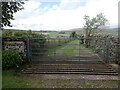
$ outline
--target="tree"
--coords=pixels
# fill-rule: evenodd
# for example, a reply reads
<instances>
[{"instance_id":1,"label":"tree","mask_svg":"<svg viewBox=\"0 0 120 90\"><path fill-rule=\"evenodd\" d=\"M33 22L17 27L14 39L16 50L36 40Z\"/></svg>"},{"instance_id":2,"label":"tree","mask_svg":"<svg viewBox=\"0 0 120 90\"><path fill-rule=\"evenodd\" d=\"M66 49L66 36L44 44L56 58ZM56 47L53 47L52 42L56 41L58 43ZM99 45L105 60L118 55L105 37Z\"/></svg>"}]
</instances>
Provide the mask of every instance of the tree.
<instances>
[{"instance_id":1,"label":"tree","mask_svg":"<svg viewBox=\"0 0 120 90\"><path fill-rule=\"evenodd\" d=\"M88 37L92 34L93 34L95 30L99 29L101 26L105 26L106 25L108 21L103 14L104 13L99 13L101 14L97 14L97 16L91 19L90 18L90 17L85 15L84 17L85 23L84 28L86 33L86 37Z\"/></svg>"},{"instance_id":2,"label":"tree","mask_svg":"<svg viewBox=\"0 0 120 90\"><path fill-rule=\"evenodd\" d=\"M72 32L70 35L71 38L77 38L77 36L76 32Z\"/></svg>"},{"instance_id":3,"label":"tree","mask_svg":"<svg viewBox=\"0 0 120 90\"><path fill-rule=\"evenodd\" d=\"M27 33L27 35L30 39L32 36L32 32L33 34L32 30L28 30Z\"/></svg>"},{"instance_id":4,"label":"tree","mask_svg":"<svg viewBox=\"0 0 120 90\"><path fill-rule=\"evenodd\" d=\"M27 32L22 30L15 32L14 35L16 37L20 37L27 36Z\"/></svg>"},{"instance_id":5,"label":"tree","mask_svg":"<svg viewBox=\"0 0 120 90\"><path fill-rule=\"evenodd\" d=\"M19 0L15 2L1 2L2 13L1 17L2 15L2 20L1 24L2 28L4 26L8 26L12 27L11 22L10 24L10 20L14 20L13 14L20 10L24 9L23 6L24 2L23 2Z\"/></svg>"},{"instance_id":6,"label":"tree","mask_svg":"<svg viewBox=\"0 0 120 90\"><path fill-rule=\"evenodd\" d=\"M9 38L13 36L13 31L11 30L5 30L2 35L3 38L9 37Z\"/></svg>"},{"instance_id":7,"label":"tree","mask_svg":"<svg viewBox=\"0 0 120 90\"><path fill-rule=\"evenodd\" d=\"M85 35L86 39L87 38L91 36L93 34L95 34L93 33L101 27L104 26L108 23L108 21L103 14L104 13L99 13L101 14L97 14L96 17L95 17L91 19L90 18L90 17L85 15L84 17L85 23L84 28L86 37ZM89 45L87 44L91 42L88 40L86 40L86 44Z\"/></svg>"}]
</instances>

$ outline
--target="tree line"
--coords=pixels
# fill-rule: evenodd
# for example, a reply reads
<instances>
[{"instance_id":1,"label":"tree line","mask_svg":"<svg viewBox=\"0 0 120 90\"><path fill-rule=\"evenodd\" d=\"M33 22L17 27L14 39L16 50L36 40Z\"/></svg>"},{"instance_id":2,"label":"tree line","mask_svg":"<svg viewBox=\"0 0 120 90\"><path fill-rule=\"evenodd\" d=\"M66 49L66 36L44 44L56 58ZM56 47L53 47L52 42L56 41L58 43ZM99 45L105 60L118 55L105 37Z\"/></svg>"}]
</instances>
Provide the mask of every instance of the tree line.
<instances>
[{"instance_id":1,"label":"tree line","mask_svg":"<svg viewBox=\"0 0 120 90\"><path fill-rule=\"evenodd\" d=\"M31 30L26 31L24 30L15 31L15 32L12 30L5 30L2 34L3 39L4 38L8 38L10 40L14 40L16 38L45 38L47 36L45 35L31 31Z\"/></svg>"}]
</instances>

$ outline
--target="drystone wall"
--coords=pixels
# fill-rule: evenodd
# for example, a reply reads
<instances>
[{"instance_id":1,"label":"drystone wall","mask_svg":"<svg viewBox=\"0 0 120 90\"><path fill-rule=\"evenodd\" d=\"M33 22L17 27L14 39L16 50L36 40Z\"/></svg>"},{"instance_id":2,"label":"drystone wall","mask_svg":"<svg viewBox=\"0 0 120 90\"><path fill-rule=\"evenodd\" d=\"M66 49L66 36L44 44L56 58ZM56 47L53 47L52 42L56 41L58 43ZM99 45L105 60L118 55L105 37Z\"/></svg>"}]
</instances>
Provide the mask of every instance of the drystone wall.
<instances>
[{"instance_id":1,"label":"drystone wall","mask_svg":"<svg viewBox=\"0 0 120 90\"><path fill-rule=\"evenodd\" d=\"M8 38L3 38L2 43L2 50L13 50L18 52L23 58L24 59L28 59L28 52L27 39L26 40L22 38L17 38L13 40L8 40Z\"/></svg>"},{"instance_id":2,"label":"drystone wall","mask_svg":"<svg viewBox=\"0 0 120 90\"><path fill-rule=\"evenodd\" d=\"M119 53L120 51L118 39L119 38L111 36L107 35L108 36L104 35L106 36L100 35L95 35L97 36L93 36L90 41L90 47L96 50L94 51L97 52L106 62L111 63L120 63L119 58Z\"/></svg>"}]
</instances>

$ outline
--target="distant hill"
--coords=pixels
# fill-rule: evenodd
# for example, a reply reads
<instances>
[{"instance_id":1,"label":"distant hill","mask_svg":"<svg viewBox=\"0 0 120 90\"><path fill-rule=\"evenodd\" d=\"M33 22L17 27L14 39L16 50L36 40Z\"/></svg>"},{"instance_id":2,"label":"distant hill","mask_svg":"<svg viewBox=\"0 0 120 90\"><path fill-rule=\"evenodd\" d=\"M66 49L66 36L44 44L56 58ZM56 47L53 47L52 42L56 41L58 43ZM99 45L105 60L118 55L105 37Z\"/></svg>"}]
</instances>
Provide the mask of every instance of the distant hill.
<instances>
[{"instance_id":1,"label":"distant hill","mask_svg":"<svg viewBox=\"0 0 120 90\"><path fill-rule=\"evenodd\" d=\"M3 29L3 33L5 30L13 30L11 31L16 32L20 30L21 29ZM28 30L24 30L22 31L26 31Z\"/></svg>"},{"instance_id":2,"label":"distant hill","mask_svg":"<svg viewBox=\"0 0 120 90\"><path fill-rule=\"evenodd\" d=\"M104 34L107 34L115 36L118 36L118 28L110 28L108 29L104 29L98 33Z\"/></svg>"},{"instance_id":3,"label":"distant hill","mask_svg":"<svg viewBox=\"0 0 120 90\"><path fill-rule=\"evenodd\" d=\"M32 31L37 32L58 32L54 30L38 30L40 31L36 30L32 30ZM12 30L15 31L13 32L18 31L22 29L3 29L3 31L8 30ZM27 30L22 30L25 31L29 31Z\"/></svg>"}]
</instances>

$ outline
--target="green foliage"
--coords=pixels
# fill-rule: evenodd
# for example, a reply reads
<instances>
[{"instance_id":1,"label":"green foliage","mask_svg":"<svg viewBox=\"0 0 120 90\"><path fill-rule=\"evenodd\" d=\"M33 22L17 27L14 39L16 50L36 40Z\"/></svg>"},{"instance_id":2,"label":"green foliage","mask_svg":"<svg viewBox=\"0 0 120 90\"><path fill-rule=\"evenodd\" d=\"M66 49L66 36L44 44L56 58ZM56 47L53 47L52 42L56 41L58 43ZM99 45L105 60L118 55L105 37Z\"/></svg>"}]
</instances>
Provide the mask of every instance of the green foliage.
<instances>
[{"instance_id":1,"label":"green foliage","mask_svg":"<svg viewBox=\"0 0 120 90\"><path fill-rule=\"evenodd\" d=\"M27 34L27 32L22 30L15 32L14 35L16 37L20 37L28 35Z\"/></svg>"},{"instance_id":2,"label":"green foliage","mask_svg":"<svg viewBox=\"0 0 120 90\"><path fill-rule=\"evenodd\" d=\"M33 40L32 43L33 47L36 46L36 47L40 46L40 44L43 44L47 41L43 38L47 37L45 35L33 32L30 30L26 32L28 33L27 34L29 38L42 38L38 40ZM44 45L42 45L42 46L43 46Z\"/></svg>"},{"instance_id":3,"label":"green foliage","mask_svg":"<svg viewBox=\"0 0 120 90\"><path fill-rule=\"evenodd\" d=\"M5 89L3 88L32 88L30 87L32 86L27 84L31 81L25 80L16 76L13 76L16 74L14 70L3 70L2 73L2 86L3 90Z\"/></svg>"},{"instance_id":4,"label":"green foliage","mask_svg":"<svg viewBox=\"0 0 120 90\"><path fill-rule=\"evenodd\" d=\"M28 31L20 30L13 33L13 31L11 30L7 30L3 32L3 38L8 37L10 37L6 39L9 40L14 40L15 37L30 38L28 39L37 38L45 38L46 36L46 35L34 32L30 30ZM37 40L33 40L33 42L32 43L36 46L40 46L40 44L43 44L47 41L44 39L41 39Z\"/></svg>"},{"instance_id":5,"label":"green foliage","mask_svg":"<svg viewBox=\"0 0 120 90\"><path fill-rule=\"evenodd\" d=\"M21 6L25 3L24 2L19 0L19 1L16 0L16 2L1 2L2 14L1 12L2 20L1 26L3 27L4 26L11 26L10 20L14 20L13 15L15 13L18 11L23 9L23 6Z\"/></svg>"},{"instance_id":6,"label":"green foliage","mask_svg":"<svg viewBox=\"0 0 120 90\"><path fill-rule=\"evenodd\" d=\"M13 31L11 30L5 30L2 35L2 37L12 37L13 35Z\"/></svg>"},{"instance_id":7,"label":"green foliage","mask_svg":"<svg viewBox=\"0 0 120 90\"><path fill-rule=\"evenodd\" d=\"M94 30L96 30L102 26L105 26L106 25L108 21L103 14L104 13L99 13L101 14L97 14L97 16L91 19L90 18L90 17L85 15L84 18L85 22L86 22L84 26L85 31L86 35L86 37L88 37L96 31Z\"/></svg>"},{"instance_id":8,"label":"green foliage","mask_svg":"<svg viewBox=\"0 0 120 90\"><path fill-rule=\"evenodd\" d=\"M10 50L6 50L2 52L2 63L3 69L8 69L14 67L20 67L21 66L23 61L21 57L18 52Z\"/></svg>"},{"instance_id":9,"label":"green foliage","mask_svg":"<svg viewBox=\"0 0 120 90\"><path fill-rule=\"evenodd\" d=\"M27 35L30 39L32 36L32 32L33 34L32 30L28 30L27 33Z\"/></svg>"},{"instance_id":10,"label":"green foliage","mask_svg":"<svg viewBox=\"0 0 120 90\"><path fill-rule=\"evenodd\" d=\"M70 35L71 38L77 38L77 36L76 32L72 32Z\"/></svg>"},{"instance_id":11,"label":"green foliage","mask_svg":"<svg viewBox=\"0 0 120 90\"><path fill-rule=\"evenodd\" d=\"M3 39L4 38L8 37L7 40L12 40L14 37L13 31L11 30L5 30L2 34Z\"/></svg>"},{"instance_id":12,"label":"green foliage","mask_svg":"<svg viewBox=\"0 0 120 90\"><path fill-rule=\"evenodd\" d=\"M86 22L84 26L85 33L86 37L87 38L88 38L93 35L96 31L97 30L101 27L105 26L106 25L108 21L103 14L104 13L99 13L101 14L97 14L97 16L91 19L90 18L90 17L85 15L84 18L85 22ZM85 44L86 42L86 47L89 47L90 41L87 39L86 38Z\"/></svg>"}]
</instances>

